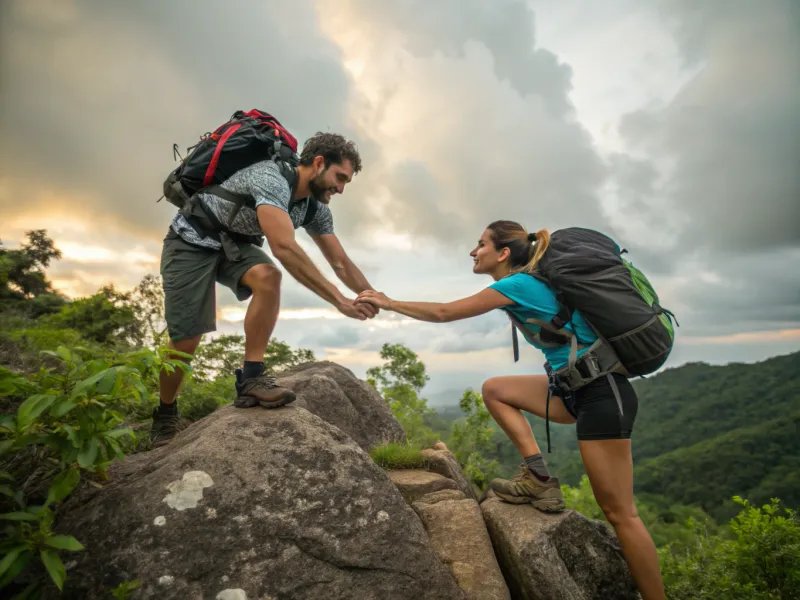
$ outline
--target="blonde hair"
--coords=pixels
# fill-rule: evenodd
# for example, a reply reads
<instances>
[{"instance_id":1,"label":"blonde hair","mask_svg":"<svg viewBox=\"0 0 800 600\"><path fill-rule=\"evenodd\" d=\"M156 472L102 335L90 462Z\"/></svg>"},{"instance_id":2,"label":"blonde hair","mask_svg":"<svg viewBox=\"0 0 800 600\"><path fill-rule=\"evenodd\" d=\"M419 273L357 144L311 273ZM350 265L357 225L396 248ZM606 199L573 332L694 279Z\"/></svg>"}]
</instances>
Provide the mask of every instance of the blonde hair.
<instances>
[{"instance_id":1,"label":"blonde hair","mask_svg":"<svg viewBox=\"0 0 800 600\"><path fill-rule=\"evenodd\" d=\"M487 228L492 234L492 239L496 249L509 248L509 262L513 272L522 272L531 273L535 271L537 265L549 246L550 240L550 232L546 229L541 229L531 234L519 223L511 221L500 220L490 224Z\"/></svg>"}]
</instances>

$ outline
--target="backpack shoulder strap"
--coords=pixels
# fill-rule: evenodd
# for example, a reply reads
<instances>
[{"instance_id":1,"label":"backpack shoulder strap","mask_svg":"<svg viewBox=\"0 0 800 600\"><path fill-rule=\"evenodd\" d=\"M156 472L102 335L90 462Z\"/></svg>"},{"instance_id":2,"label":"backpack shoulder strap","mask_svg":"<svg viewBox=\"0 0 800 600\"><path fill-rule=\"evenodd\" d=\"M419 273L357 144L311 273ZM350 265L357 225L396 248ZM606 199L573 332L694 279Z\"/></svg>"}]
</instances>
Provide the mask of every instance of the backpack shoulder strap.
<instances>
[{"instance_id":1,"label":"backpack shoulder strap","mask_svg":"<svg viewBox=\"0 0 800 600\"><path fill-rule=\"evenodd\" d=\"M306 227L313 221L316 216L318 209L319 205L318 201L314 198L310 196L308 199L308 204L305 217L301 227Z\"/></svg>"}]
</instances>

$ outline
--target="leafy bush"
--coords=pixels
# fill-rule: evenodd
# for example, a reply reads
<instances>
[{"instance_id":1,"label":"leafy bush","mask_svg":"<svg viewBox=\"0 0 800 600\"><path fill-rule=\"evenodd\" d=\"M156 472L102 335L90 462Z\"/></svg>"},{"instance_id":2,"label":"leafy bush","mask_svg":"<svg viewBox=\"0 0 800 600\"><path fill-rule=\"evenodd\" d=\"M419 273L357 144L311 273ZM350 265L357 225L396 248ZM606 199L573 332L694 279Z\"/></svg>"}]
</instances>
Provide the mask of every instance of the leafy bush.
<instances>
[{"instance_id":1,"label":"leafy bush","mask_svg":"<svg viewBox=\"0 0 800 600\"><path fill-rule=\"evenodd\" d=\"M777 498L758 509L739 497L734 497L735 502L742 507L741 512L729 522L730 536L709 536L702 526L695 523L691 525L695 534L695 543L690 547L679 551L669 548L661 551L662 569L668 597L675 600L797 600L800 596L800 523L796 512L788 509L781 510Z\"/></svg>"},{"instance_id":2,"label":"leafy bush","mask_svg":"<svg viewBox=\"0 0 800 600\"><path fill-rule=\"evenodd\" d=\"M485 490L489 483L498 473L498 461L486 458L486 454L493 449L491 441L494 432L492 417L485 407L481 395L473 390L467 389L460 400L459 406L464 418L453 423L447 444L463 468L466 477L481 491Z\"/></svg>"},{"instance_id":3,"label":"leafy bush","mask_svg":"<svg viewBox=\"0 0 800 600\"><path fill-rule=\"evenodd\" d=\"M235 379L232 375L227 377L221 377L208 381L188 377L181 391L178 402L180 415L191 421L196 421L210 414L222 406L233 402L236 398L235 385Z\"/></svg>"},{"instance_id":4,"label":"leafy bush","mask_svg":"<svg viewBox=\"0 0 800 600\"><path fill-rule=\"evenodd\" d=\"M0 417L0 507L0 521L5 522L3 540L0 544L0 589L14 584L15 579L25 578L25 569L38 561L46 569L55 585L61 590L66 577L66 570L59 555L59 551L79 551L83 547L73 537L52 532L56 508L76 487L83 476L96 485L107 478L106 471L112 461L122 458L135 441L134 432L123 426L128 415L147 414L149 405L148 384L152 386L162 369L169 371L187 366L177 361L164 359L164 351L139 350L120 355L101 356L85 348L68 349L60 345L55 352L42 352L59 364L58 369L42 368L38 373L27 378L21 377L6 369L0 367L0 397L24 399L14 411ZM30 597L43 590L43 582L27 577L24 593Z\"/></svg>"},{"instance_id":5,"label":"leafy bush","mask_svg":"<svg viewBox=\"0 0 800 600\"><path fill-rule=\"evenodd\" d=\"M133 345L141 345L144 335L142 323L137 320L134 309L130 304L132 295L117 292L110 285L103 288L93 296L76 300L63 306L59 312L42 318L44 324L57 328L78 330L85 338L101 344L127 343Z\"/></svg>"}]
</instances>

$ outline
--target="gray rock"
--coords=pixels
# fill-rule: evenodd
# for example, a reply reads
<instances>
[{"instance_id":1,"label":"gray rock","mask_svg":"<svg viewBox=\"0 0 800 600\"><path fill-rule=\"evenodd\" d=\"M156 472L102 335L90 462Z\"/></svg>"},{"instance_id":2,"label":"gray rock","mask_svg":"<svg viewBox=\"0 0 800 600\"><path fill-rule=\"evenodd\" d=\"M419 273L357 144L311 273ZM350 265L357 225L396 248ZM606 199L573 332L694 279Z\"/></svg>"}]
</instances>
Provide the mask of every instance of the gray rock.
<instances>
[{"instance_id":1,"label":"gray rock","mask_svg":"<svg viewBox=\"0 0 800 600\"><path fill-rule=\"evenodd\" d=\"M492 493L481 507L496 554L514 600L638 600L639 596L622 555L618 540L604 523L587 519L573 510L557 514L545 514L529 505L515 505L503 502Z\"/></svg>"},{"instance_id":2,"label":"gray rock","mask_svg":"<svg viewBox=\"0 0 800 600\"><path fill-rule=\"evenodd\" d=\"M434 504L446 500L461 500L466 498L460 490L452 489L444 489L426 494L414 502L413 505L422 504Z\"/></svg>"},{"instance_id":3,"label":"gray rock","mask_svg":"<svg viewBox=\"0 0 800 600\"><path fill-rule=\"evenodd\" d=\"M475 500L465 498L459 490L443 490L428 494L412 505L425 527L436 555L449 569L469 600L510 600L510 594L494 553L491 541L480 508Z\"/></svg>"},{"instance_id":4,"label":"gray rock","mask_svg":"<svg viewBox=\"0 0 800 600\"><path fill-rule=\"evenodd\" d=\"M462 470L455 457L445 446L444 449L428 449L421 451L426 462L426 468L431 471L453 480L464 494L467 498L477 499L473 488L464 475Z\"/></svg>"},{"instance_id":5,"label":"gray rock","mask_svg":"<svg viewBox=\"0 0 800 600\"><path fill-rule=\"evenodd\" d=\"M389 477L409 505L429 493L447 489L458 491L457 485L451 480L435 473L429 472L423 469L405 469L403 470L393 470L388 472Z\"/></svg>"},{"instance_id":6,"label":"gray rock","mask_svg":"<svg viewBox=\"0 0 800 600\"><path fill-rule=\"evenodd\" d=\"M390 442L403 442L407 439L401 425L392 414L386 402L372 386L356 377L349 369L328 361L303 364L283 372L278 377L279 384L297 393L298 399L292 404L306 409L341 429L365 450Z\"/></svg>"},{"instance_id":7,"label":"gray rock","mask_svg":"<svg viewBox=\"0 0 800 600\"><path fill-rule=\"evenodd\" d=\"M69 556L78 563L70 568L63 598L92 600L109 598L109 589L126 580L140 579L142 587L135 597L168 599L267 598L286 600L349 599L456 599L464 597L449 571L435 556L422 524L385 474L358 445L338 429L298 406L272 410L225 407L180 433L168 446L130 457L110 470L111 484L67 506L56 530L74 532L87 549Z\"/></svg>"}]
</instances>

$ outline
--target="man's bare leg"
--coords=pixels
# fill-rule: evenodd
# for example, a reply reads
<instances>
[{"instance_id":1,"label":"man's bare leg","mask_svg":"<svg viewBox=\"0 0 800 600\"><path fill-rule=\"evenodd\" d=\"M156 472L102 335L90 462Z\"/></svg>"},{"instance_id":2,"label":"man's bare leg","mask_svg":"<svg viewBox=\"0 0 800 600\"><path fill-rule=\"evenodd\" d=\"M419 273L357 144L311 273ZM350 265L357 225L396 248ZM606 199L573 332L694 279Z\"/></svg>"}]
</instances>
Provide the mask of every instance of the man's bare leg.
<instances>
[{"instance_id":1,"label":"man's bare leg","mask_svg":"<svg viewBox=\"0 0 800 600\"><path fill-rule=\"evenodd\" d=\"M251 289L253 293L244 321L245 337L245 360L241 379L237 378L237 389L238 395L235 405L240 408L248 408L259 405L268 408L280 407L296 399L293 391L278 386L274 378L263 372L263 363L265 351L277 321L280 304L280 293L281 273L276 267L266 264L259 264L249 269L241 279L241 283Z\"/></svg>"},{"instance_id":2,"label":"man's bare leg","mask_svg":"<svg viewBox=\"0 0 800 600\"><path fill-rule=\"evenodd\" d=\"M170 373L163 369L160 374L160 400L165 404L173 404L183 381L184 371L178 367L174 372ZM201 340L202 336L196 336L175 342L170 341L168 347L187 354L194 354ZM174 356L177 360L188 361L184 357Z\"/></svg>"},{"instance_id":3,"label":"man's bare leg","mask_svg":"<svg viewBox=\"0 0 800 600\"><path fill-rule=\"evenodd\" d=\"M241 279L241 283L252 289L253 295L247 310L244 321L245 339L245 361L252 361L263 362L264 356L268 343L276 324L280 306L280 295L281 273L276 267L266 264L260 264L249 269Z\"/></svg>"}]
</instances>

